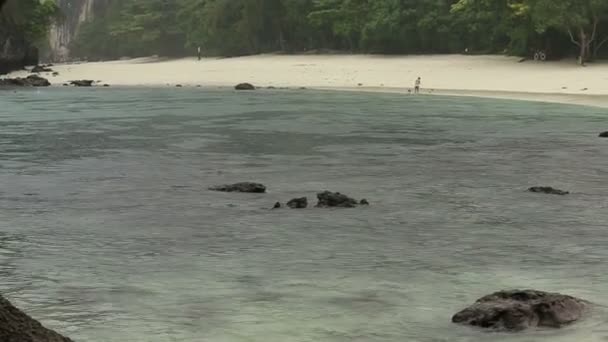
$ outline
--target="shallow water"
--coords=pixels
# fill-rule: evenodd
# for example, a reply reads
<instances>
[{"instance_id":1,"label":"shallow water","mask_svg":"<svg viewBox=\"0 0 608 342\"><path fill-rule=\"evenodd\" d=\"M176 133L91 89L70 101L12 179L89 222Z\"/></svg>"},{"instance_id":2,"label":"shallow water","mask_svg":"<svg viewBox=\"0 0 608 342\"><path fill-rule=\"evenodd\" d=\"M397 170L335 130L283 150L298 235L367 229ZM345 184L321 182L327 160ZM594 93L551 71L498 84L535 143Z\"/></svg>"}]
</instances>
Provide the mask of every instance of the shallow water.
<instances>
[{"instance_id":1,"label":"shallow water","mask_svg":"<svg viewBox=\"0 0 608 342\"><path fill-rule=\"evenodd\" d=\"M591 108L497 100L302 91L236 93L196 89L54 89L0 93L0 291L32 315L78 341L236 341L284 342L341 341L608 341L608 248L608 142L597 138L598 131L606 130L606 110ZM451 315L484 294L503 288L535 288L580 296L599 304L593 315L579 324L557 331L535 331L524 334L489 334L450 324ZM306 195L311 200L324 188L371 200L372 207L349 210L266 211L275 202ZM207 191L207 186L245 180L261 181L271 189L267 195L220 194ZM530 194L524 190L531 185L551 185L574 192L565 197Z\"/></svg>"}]
</instances>

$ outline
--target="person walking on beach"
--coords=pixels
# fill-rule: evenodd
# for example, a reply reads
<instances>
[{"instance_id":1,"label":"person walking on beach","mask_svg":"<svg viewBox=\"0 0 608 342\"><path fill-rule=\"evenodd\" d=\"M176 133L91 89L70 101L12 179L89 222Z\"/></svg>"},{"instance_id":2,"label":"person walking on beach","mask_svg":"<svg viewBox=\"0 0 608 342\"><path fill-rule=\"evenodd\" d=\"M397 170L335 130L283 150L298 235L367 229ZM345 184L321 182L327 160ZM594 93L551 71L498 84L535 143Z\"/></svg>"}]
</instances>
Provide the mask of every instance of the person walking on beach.
<instances>
[{"instance_id":1,"label":"person walking on beach","mask_svg":"<svg viewBox=\"0 0 608 342\"><path fill-rule=\"evenodd\" d=\"M202 53L201 48L199 45L197 51L198 57L198 61L200 61L202 57Z\"/></svg>"},{"instance_id":2,"label":"person walking on beach","mask_svg":"<svg viewBox=\"0 0 608 342\"><path fill-rule=\"evenodd\" d=\"M418 77L415 82L414 93L417 94L419 93L421 84L421 79L422 78Z\"/></svg>"}]
</instances>

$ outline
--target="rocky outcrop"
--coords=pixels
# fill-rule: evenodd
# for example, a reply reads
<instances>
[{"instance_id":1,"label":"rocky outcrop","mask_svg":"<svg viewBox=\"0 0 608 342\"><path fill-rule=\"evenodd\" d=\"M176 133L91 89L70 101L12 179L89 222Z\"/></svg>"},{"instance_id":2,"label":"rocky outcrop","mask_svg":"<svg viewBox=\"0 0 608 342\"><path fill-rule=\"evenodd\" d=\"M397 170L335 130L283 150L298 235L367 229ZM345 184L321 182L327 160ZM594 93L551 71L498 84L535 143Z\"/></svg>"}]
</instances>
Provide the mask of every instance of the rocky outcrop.
<instances>
[{"instance_id":1,"label":"rocky outcrop","mask_svg":"<svg viewBox=\"0 0 608 342\"><path fill-rule=\"evenodd\" d=\"M599 137L604 138L608 138L608 131L604 132L603 132L599 134Z\"/></svg>"},{"instance_id":2,"label":"rocky outcrop","mask_svg":"<svg viewBox=\"0 0 608 342\"><path fill-rule=\"evenodd\" d=\"M557 195L567 195L570 193L567 191L561 190L550 187L544 186L538 186L536 187L532 187L528 189L529 192L538 193L550 194Z\"/></svg>"},{"instance_id":3,"label":"rocky outcrop","mask_svg":"<svg viewBox=\"0 0 608 342\"><path fill-rule=\"evenodd\" d=\"M316 207L325 208L331 207L344 208L354 208L359 204L356 200L338 192L325 191L317 194L318 202Z\"/></svg>"},{"instance_id":4,"label":"rocky outcrop","mask_svg":"<svg viewBox=\"0 0 608 342\"><path fill-rule=\"evenodd\" d=\"M252 193L265 193L267 188L263 184L248 182L242 182L240 183L214 186L209 188L209 190L223 192L231 192Z\"/></svg>"},{"instance_id":5,"label":"rocky outcrop","mask_svg":"<svg viewBox=\"0 0 608 342\"><path fill-rule=\"evenodd\" d=\"M46 79L42 77L35 75L31 75L24 78L14 78L0 79L0 86L9 87L46 87L52 84Z\"/></svg>"},{"instance_id":6,"label":"rocky outcrop","mask_svg":"<svg viewBox=\"0 0 608 342\"><path fill-rule=\"evenodd\" d=\"M50 48L48 56L45 56L48 60L65 62L70 60L70 46L77 36L83 24L91 20L95 17L103 13L107 7L113 0L55 0L62 14L62 19L52 26L49 32L49 37L48 44Z\"/></svg>"},{"instance_id":7,"label":"rocky outcrop","mask_svg":"<svg viewBox=\"0 0 608 342\"><path fill-rule=\"evenodd\" d=\"M6 74L12 71L24 69L23 68L28 65L36 65L38 62L38 53L37 49L30 45L20 33L12 30L9 24L5 22L4 23L0 17L0 74Z\"/></svg>"},{"instance_id":8,"label":"rocky outcrop","mask_svg":"<svg viewBox=\"0 0 608 342\"><path fill-rule=\"evenodd\" d=\"M240 83L235 86L235 90L255 90L255 86L249 83Z\"/></svg>"},{"instance_id":9,"label":"rocky outcrop","mask_svg":"<svg viewBox=\"0 0 608 342\"><path fill-rule=\"evenodd\" d=\"M292 209L304 209L308 207L308 202L307 197L301 197L303 198L299 198L293 199L288 202L287 201L287 206Z\"/></svg>"},{"instance_id":10,"label":"rocky outcrop","mask_svg":"<svg viewBox=\"0 0 608 342\"><path fill-rule=\"evenodd\" d=\"M0 296L0 341L5 342L72 342L72 340L42 326L42 324L15 307L6 299Z\"/></svg>"},{"instance_id":11,"label":"rocky outcrop","mask_svg":"<svg viewBox=\"0 0 608 342\"><path fill-rule=\"evenodd\" d=\"M31 73L49 73L54 71L50 68L44 65L36 65L36 66L32 68Z\"/></svg>"},{"instance_id":12,"label":"rocky outcrop","mask_svg":"<svg viewBox=\"0 0 608 342\"><path fill-rule=\"evenodd\" d=\"M550 293L533 290L514 290L497 292L479 299L471 306L453 316L452 321L454 323L501 331L520 331L530 328L539 327L558 328L578 321L589 307L589 303L583 300L569 296L556 293Z\"/></svg>"}]
</instances>

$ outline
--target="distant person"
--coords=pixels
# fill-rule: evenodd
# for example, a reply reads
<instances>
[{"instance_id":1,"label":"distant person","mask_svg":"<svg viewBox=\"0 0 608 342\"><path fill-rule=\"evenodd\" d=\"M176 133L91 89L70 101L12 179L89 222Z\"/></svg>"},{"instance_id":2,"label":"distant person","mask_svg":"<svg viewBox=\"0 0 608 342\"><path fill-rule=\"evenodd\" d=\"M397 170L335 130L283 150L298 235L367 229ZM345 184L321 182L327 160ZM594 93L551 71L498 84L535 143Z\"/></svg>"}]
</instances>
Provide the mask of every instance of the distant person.
<instances>
[{"instance_id":1,"label":"distant person","mask_svg":"<svg viewBox=\"0 0 608 342\"><path fill-rule=\"evenodd\" d=\"M417 94L419 93L421 84L421 79L422 78L418 77L415 82L414 93Z\"/></svg>"},{"instance_id":2,"label":"distant person","mask_svg":"<svg viewBox=\"0 0 608 342\"><path fill-rule=\"evenodd\" d=\"M198 57L198 61L200 61L202 57L202 51L200 46L198 46L197 51Z\"/></svg>"}]
</instances>

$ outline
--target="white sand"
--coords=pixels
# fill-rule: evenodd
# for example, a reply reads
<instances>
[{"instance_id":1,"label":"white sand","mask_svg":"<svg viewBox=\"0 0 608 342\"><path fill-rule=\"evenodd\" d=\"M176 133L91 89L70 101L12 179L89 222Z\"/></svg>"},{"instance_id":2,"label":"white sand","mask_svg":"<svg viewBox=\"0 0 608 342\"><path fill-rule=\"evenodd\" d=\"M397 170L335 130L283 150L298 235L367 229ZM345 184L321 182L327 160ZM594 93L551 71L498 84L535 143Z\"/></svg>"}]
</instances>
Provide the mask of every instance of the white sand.
<instances>
[{"instance_id":1,"label":"white sand","mask_svg":"<svg viewBox=\"0 0 608 342\"><path fill-rule=\"evenodd\" d=\"M251 57L197 60L193 58L166 61L150 58L108 62L59 65L52 67L61 75L49 78L55 85L76 79L87 79L100 80L111 85L130 85L163 86L181 84L185 86L232 86L241 82L249 82L260 87L301 87L329 89L393 92L406 92L412 87L416 77L422 77L423 93L508 98L592 105L608 107L608 64L604 63L580 67L573 60L541 63L530 61L518 63L519 58L499 56L472 56L450 55L416 56L320 55L292 56L276 55L262 55ZM27 73L20 72L11 76L22 76Z\"/></svg>"}]
</instances>

